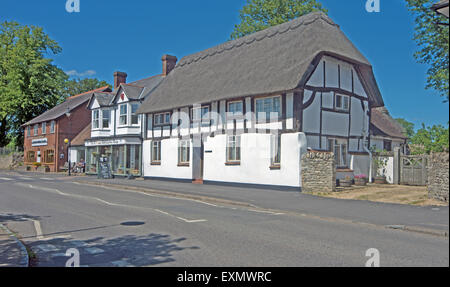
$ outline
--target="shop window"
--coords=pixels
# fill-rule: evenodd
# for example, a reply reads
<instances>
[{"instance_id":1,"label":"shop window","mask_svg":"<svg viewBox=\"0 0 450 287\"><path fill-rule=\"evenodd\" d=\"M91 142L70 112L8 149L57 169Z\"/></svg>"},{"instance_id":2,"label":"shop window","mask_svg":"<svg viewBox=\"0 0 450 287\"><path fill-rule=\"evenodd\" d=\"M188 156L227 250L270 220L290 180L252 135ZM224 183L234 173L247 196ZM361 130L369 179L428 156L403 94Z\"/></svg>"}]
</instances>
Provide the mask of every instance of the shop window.
<instances>
[{"instance_id":1,"label":"shop window","mask_svg":"<svg viewBox=\"0 0 450 287\"><path fill-rule=\"evenodd\" d=\"M36 153L33 151L28 151L27 156L27 161L30 162L36 162Z\"/></svg>"},{"instance_id":2,"label":"shop window","mask_svg":"<svg viewBox=\"0 0 450 287\"><path fill-rule=\"evenodd\" d=\"M46 150L44 153L44 162L47 163L54 163L54 150Z\"/></svg>"}]
</instances>

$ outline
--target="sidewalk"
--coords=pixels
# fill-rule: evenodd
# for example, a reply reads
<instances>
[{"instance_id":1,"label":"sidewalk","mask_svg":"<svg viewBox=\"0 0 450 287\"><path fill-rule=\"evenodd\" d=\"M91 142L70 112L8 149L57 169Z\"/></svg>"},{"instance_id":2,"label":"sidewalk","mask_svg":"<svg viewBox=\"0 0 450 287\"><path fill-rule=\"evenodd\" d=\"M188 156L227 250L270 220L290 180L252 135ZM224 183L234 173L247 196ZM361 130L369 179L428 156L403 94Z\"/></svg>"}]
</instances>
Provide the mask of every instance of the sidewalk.
<instances>
[{"instance_id":1,"label":"sidewalk","mask_svg":"<svg viewBox=\"0 0 450 287\"><path fill-rule=\"evenodd\" d=\"M4 225L0 224L0 267L28 267L28 255L24 245L7 229Z\"/></svg>"},{"instance_id":2,"label":"sidewalk","mask_svg":"<svg viewBox=\"0 0 450 287\"><path fill-rule=\"evenodd\" d=\"M449 225L449 206L431 207L426 207L364 201L358 200L348 200L318 197L294 191L275 190L264 188L217 185L213 184L197 185L189 183L158 180L131 180L123 179L101 180L89 176L73 180L98 184L120 185L125 188L131 187L178 193L189 196L191 195L209 197L249 204L262 208L300 213L322 217L333 218L385 226L405 227L404 229L419 229L434 231L448 235Z\"/></svg>"}]
</instances>

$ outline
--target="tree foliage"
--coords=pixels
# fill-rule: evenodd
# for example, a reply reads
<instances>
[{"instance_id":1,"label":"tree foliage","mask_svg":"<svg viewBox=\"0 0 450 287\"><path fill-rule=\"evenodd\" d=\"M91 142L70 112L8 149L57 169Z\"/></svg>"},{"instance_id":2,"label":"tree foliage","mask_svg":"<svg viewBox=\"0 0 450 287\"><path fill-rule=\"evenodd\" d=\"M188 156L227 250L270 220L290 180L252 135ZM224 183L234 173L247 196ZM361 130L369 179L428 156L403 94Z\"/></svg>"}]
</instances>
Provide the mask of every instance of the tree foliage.
<instances>
[{"instance_id":1,"label":"tree foliage","mask_svg":"<svg viewBox=\"0 0 450 287\"><path fill-rule=\"evenodd\" d=\"M46 54L57 54L61 52L61 47L44 33L42 28L33 26L23 26L15 22L5 22L0 24L0 112L1 132L0 136L3 140L17 137L20 144L23 140L21 125L56 105L64 96L64 86L67 76L63 71L53 64L51 59L46 58Z\"/></svg>"},{"instance_id":2,"label":"tree foliage","mask_svg":"<svg viewBox=\"0 0 450 287\"><path fill-rule=\"evenodd\" d=\"M234 30L231 35L231 39L236 39L252 33L260 31L269 27L284 23L309 13L316 11L322 11L327 13L327 10L323 8L321 4L315 0L247 0L246 5L240 10L240 19L241 23L235 26Z\"/></svg>"},{"instance_id":3,"label":"tree foliage","mask_svg":"<svg viewBox=\"0 0 450 287\"><path fill-rule=\"evenodd\" d=\"M407 0L408 9L415 15L415 32L414 39L419 47L419 49L414 56L419 63L428 64L429 68L427 72L427 89L432 88L439 92L447 103L449 99L449 25L440 25L437 23L448 23L448 19L444 15L439 15L430 8L437 1L433 0Z\"/></svg>"},{"instance_id":4,"label":"tree foliage","mask_svg":"<svg viewBox=\"0 0 450 287\"><path fill-rule=\"evenodd\" d=\"M68 96L72 96L80 94L99 88L107 86L111 86L105 81L101 81L97 79L93 78L87 78L85 79L73 79L66 82L65 86L66 92Z\"/></svg>"},{"instance_id":5,"label":"tree foliage","mask_svg":"<svg viewBox=\"0 0 450 287\"><path fill-rule=\"evenodd\" d=\"M434 125L431 127L427 127L422 123L422 128L418 130L415 134L411 139L411 152L414 154L428 154L432 152L439 152L448 151L449 147L449 128L441 125Z\"/></svg>"},{"instance_id":6,"label":"tree foliage","mask_svg":"<svg viewBox=\"0 0 450 287\"><path fill-rule=\"evenodd\" d=\"M413 137L415 133L414 124L402 118L397 118L396 121L403 127L404 131L404 135L408 137L409 140Z\"/></svg>"}]
</instances>

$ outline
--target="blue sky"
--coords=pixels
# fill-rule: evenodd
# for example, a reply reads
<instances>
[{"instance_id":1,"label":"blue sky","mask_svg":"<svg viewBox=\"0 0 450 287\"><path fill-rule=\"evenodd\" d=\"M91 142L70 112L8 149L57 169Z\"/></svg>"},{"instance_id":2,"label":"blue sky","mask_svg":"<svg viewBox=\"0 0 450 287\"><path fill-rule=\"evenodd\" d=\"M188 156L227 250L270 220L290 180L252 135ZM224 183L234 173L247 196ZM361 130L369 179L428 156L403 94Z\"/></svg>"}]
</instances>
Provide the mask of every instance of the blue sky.
<instances>
[{"instance_id":1,"label":"blue sky","mask_svg":"<svg viewBox=\"0 0 450 287\"><path fill-rule=\"evenodd\" d=\"M128 72L128 82L161 73L161 55L168 53L180 58L227 41L234 27L239 21L239 12L246 0L167 0L163 1L149 0L81 0L81 13L67 13L65 9L66 0L2 0L0 11L0 21L17 21L22 24L42 26L46 32L62 46L64 52L54 57L55 63L65 71L85 77L95 77L112 83L112 73L118 70ZM365 0L319 0L329 11L329 15L340 27L349 38L371 62L386 105L393 116L406 118L419 127L423 121L426 125L445 124L449 121L449 108L433 90L424 90L427 66L416 63L413 57L414 52L417 48L413 39L414 19L406 8L404 0L381 0L381 13L368 13L365 9Z\"/></svg>"}]
</instances>

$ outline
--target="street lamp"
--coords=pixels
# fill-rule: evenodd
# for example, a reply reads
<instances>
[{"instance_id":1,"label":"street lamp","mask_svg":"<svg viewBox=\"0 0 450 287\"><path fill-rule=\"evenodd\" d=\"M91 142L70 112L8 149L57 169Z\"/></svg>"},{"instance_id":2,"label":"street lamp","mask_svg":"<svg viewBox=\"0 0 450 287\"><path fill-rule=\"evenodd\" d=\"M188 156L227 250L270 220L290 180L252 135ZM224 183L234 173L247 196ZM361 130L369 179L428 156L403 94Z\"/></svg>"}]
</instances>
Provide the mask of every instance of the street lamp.
<instances>
[{"instance_id":1,"label":"street lamp","mask_svg":"<svg viewBox=\"0 0 450 287\"><path fill-rule=\"evenodd\" d=\"M68 145L67 148L68 166L68 176L71 176L71 168L70 151L70 142L69 138L67 138L63 141ZM68 107L66 112L65 114L67 117L69 121L69 137L71 137L71 122L70 118L71 114L70 112L70 108Z\"/></svg>"},{"instance_id":2,"label":"street lamp","mask_svg":"<svg viewBox=\"0 0 450 287\"><path fill-rule=\"evenodd\" d=\"M70 152L70 142L68 138L67 138L63 140L65 141L63 142L67 145L67 149L68 165L68 176L71 176L71 164L69 150Z\"/></svg>"}]
</instances>

